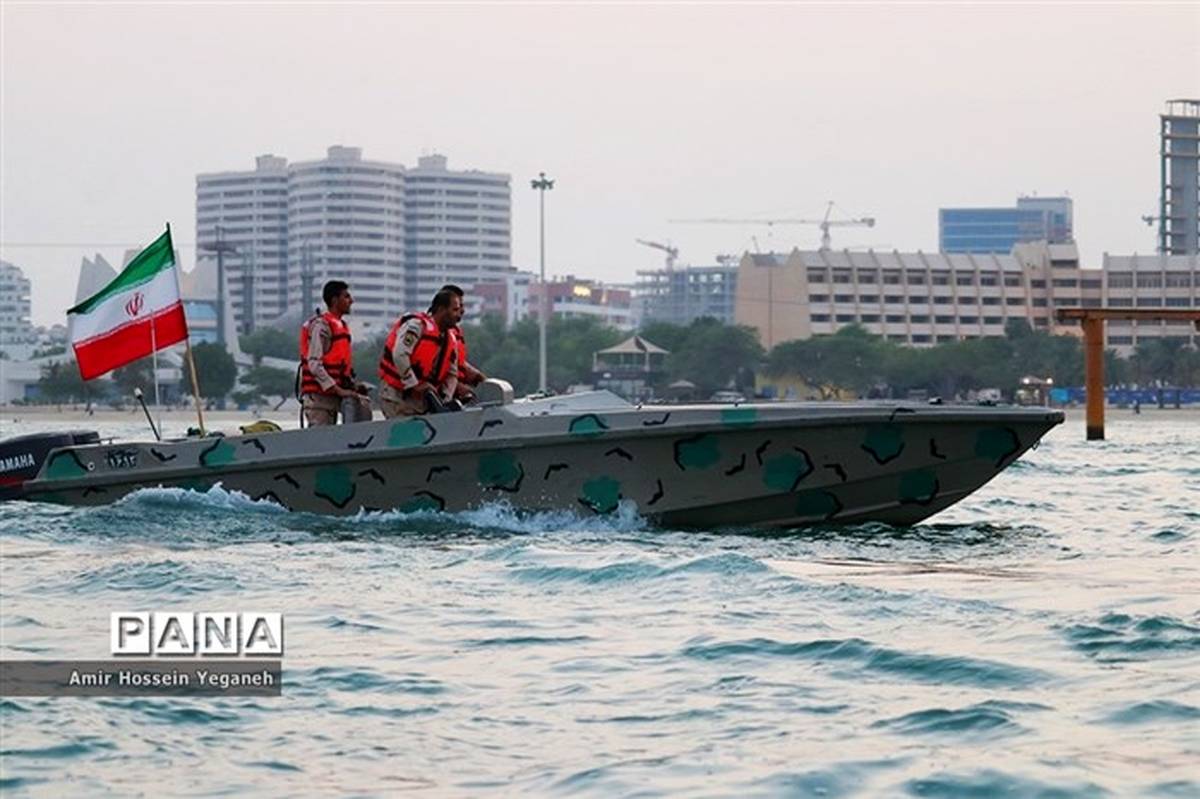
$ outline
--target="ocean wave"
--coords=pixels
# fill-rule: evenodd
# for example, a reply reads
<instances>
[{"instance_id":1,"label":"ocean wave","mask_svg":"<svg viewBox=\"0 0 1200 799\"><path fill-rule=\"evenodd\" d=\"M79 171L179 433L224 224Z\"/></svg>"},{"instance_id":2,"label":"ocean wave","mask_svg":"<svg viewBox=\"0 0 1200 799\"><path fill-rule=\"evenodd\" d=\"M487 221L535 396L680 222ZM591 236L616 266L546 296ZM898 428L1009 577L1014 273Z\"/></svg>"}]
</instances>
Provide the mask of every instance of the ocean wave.
<instances>
[{"instance_id":1,"label":"ocean wave","mask_svg":"<svg viewBox=\"0 0 1200 799\"><path fill-rule=\"evenodd\" d=\"M103 751L109 751L117 749L117 745L111 741L94 737L83 737L70 742L43 747L13 748L0 749L0 757L23 759L46 760L60 760L76 758Z\"/></svg>"},{"instance_id":2,"label":"ocean wave","mask_svg":"<svg viewBox=\"0 0 1200 799\"><path fill-rule=\"evenodd\" d=\"M294 684L297 689L315 689L322 694L328 691L361 692L391 694L439 695L448 691L442 682L420 675L411 674L400 678L387 675L371 669L360 669L337 667L319 667L309 670L286 670L290 693Z\"/></svg>"},{"instance_id":3,"label":"ocean wave","mask_svg":"<svg viewBox=\"0 0 1200 799\"><path fill-rule=\"evenodd\" d=\"M39 627L44 628L46 625L30 616L13 615L0 615L0 628L33 627Z\"/></svg>"},{"instance_id":4,"label":"ocean wave","mask_svg":"<svg viewBox=\"0 0 1200 799\"><path fill-rule=\"evenodd\" d=\"M966 775L946 774L908 781L904 787L907 793L913 796L952 799L967 797L1053 797L1057 799L1095 799L1111 795L1108 790L1094 783L1049 783L990 770Z\"/></svg>"},{"instance_id":5,"label":"ocean wave","mask_svg":"<svg viewBox=\"0 0 1200 799\"><path fill-rule=\"evenodd\" d=\"M1155 656L1193 653L1200 650L1200 628L1168 616L1137 617L1120 613L1108 613L1092 624L1077 624L1066 627L1063 632L1070 645L1077 650L1101 662L1115 662L1144 659Z\"/></svg>"},{"instance_id":6,"label":"ocean wave","mask_svg":"<svg viewBox=\"0 0 1200 799\"><path fill-rule=\"evenodd\" d=\"M576 718L576 723L593 724L660 724L683 723L698 721L707 721L720 718L725 715L718 709L710 708L695 708L691 709L659 713L639 714L624 714L612 716L593 716Z\"/></svg>"},{"instance_id":7,"label":"ocean wave","mask_svg":"<svg viewBox=\"0 0 1200 799\"><path fill-rule=\"evenodd\" d=\"M961 735L966 734L987 736L1019 734L1029 731L1015 721L1015 716L1019 710L1049 710L1046 706L1021 703L990 701L956 709L930 708L875 722L872 726L906 734L933 735Z\"/></svg>"},{"instance_id":8,"label":"ocean wave","mask_svg":"<svg viewBox=\"0 0 1200 799\"><path fill-rule=\"evenodd\" d=\"M1166 799L1194 799L1200 795L1200 782L1185 780L1180 780L1160 783L1150 786L1145 793L1149 796L1162 797Z\"/></svg>"},{"instance_id":9,"label":"ocean wave","mask_svg":"<svg viewBox=\"0 0 1200 799\"><path fill-rule=\"evenodd\" d=\"M1104 721L1109 723L1127 725L1179 721L1193 721L1200 720L1200 708L1167 700L1156 700L1136 703L1119 709L1106 716Z\"/></svg>"},{"instance_id":10,"label":"ocean wave","mask_svg":"<svg viewBox=\"0 0 1200 799\"><path fill-rule=\"evenodd\" d=\"M387 629L381 625L372 624L368 622L360 621L353 621L336 616L330 616L323 620L322 625L329 629L344 629L359 632L373 632Z\"/></svg>"},{"instance_id":11,"label":"ocean wave","mask_svg":"<svg viewBox=\"0 0 1200 799\"><path fill-rule=\"evenodd\" d=\"M139 714L145 720L166 724L195 724L236 723L241 718L238 713L215 706L202 706L185 702L138 698L127 700L101 700L101 705L114 711L129 711Z\"/></svg>"},{"instance_id":12,"label":"ocean wave","mask_svg":"<svg viewBox=\"0 0 1200 799\"><path fill-rule=\"evenodd\" d=\"M397 719L418 716L434 715L440 712L439 707L428 705L413 707L391 707L372 704L370 705L359 705L333 710L332 713L343 716L360 717L368 716Z\"/></svg>"},{"instance_id":13,"label":"ocean wave","mask_svg":"<svg viewBox=\"0 0 1200 799\"><path fill-rule=\"evenodd\" d=\"M242 764L247 767L268 769L272 771L295 772L302 772L305 770L299 766L280 761L271 760L269 761L248 761Z\"/></svg>"},{"instance_id":14,"label":"ocean wave","mask_svg":"<svg viewBox=\"0 0 1200 799\"><path fill-rule=\"evenodd\" d=\"M768 567L752 557L734 553L724 553L698 558L679 564L666 566L642 560L617 562L594 567L543 565L512 568L509 573L513 578L527 583L540 584L574 582L592 585L617 584L646 581L681 575L698 574L723 576L728 577L769 571Z\"/></svg>"},{"instance_id":15,"label":"ocean wave","mask_svg":"<svg viewBox=\"0 0 1200 799\"><path fill-rule=\"evenodd\" d=\"M530 534L588 532L596 533L629 532L644 530L652 525L637 513L636 506L629 502L622 502L615 513L604 515L584 515L569 510L537 511L521 510L505 500L487 503L475 509L453 512L422 510L408 512L396 511L361 511L351 518L379 530L394 530L399 527L407 532L460 532L465 528L473 532L487 532L507 534Z\"/></svg>"},{"instance_id":16,"label":"ocean wave","mask_svg":"<svg viewBox=\"0 0 1200 799\"><path fill-rule=\"evenodd\" d=\"M462 646L474 649L482 649L516 647L551 646L588 643L596 641L593 637L584 635L570 636L529 636L519 636L497 637L482 639L471 639L460 642Z\"/></svg>"},{"instance_id":17,"label":"ocean wave","mask_svg":"<svg viewBox=\"0 0 1200 799\"><path fill-rule=\"evenodd\" d=\"M49 778L19 777L0 777L0 792L11 791L49 782Z\"/></svg>"},{"instance_id":18,"label":"ocean wave","mask_svg":"<svg viewBox=\"0 0 1200 799\"><path fill-rule=\"evenodd\" d=\"M289 512L286 508L279 504L266 499L254 500L239 490L226 490L220 482L203 491L177 487L152 487L139 489L115 501L112 506L127 506L142 507L155 511L167 510L207 510L230 511L240 513L250 512L279 514Z\"/></svg>"},{"instance_id":19,"label":"ocean wave","mask_svg":"<svg viewBox=\"0 0 1200 799\"><path fill-rule=\"evenodd\" d=\"M59 583L51 581L38 586L35 592L52 595L68 592L116 591L127 592L168 591L172 598L207 594L217 591L241 591L244 586L236 576L228 572L200 568L172 559L157 560L127 560L79 572Z\"/></svg>"},{"instance_id":20,"label":"ocean wave","mask_svg":"<svg viewBox=\"0 0 1200 799\"><path fill-rule=\"evenodd\" d=\"M684 657L708 660L720 660L732 658L795 658L827 663L849 663L857 665L859 671L884 673L919 682L984 687L1023 687L1047 681L1051 676L1034 669L970 657L933 655L907 652L877 646L862 639L826 639L802 642L786 642L762 638L755 638L709 644L697 642L684 647L681 653Z\"/></svg>"},{"instance_id":21,"label":"ocean wave","mask_svg":"<svg viewBox=\"0 0 1200 799\"><path fill-rule=\"evenodd\" d=\"M1173 529L1164 529L1151 534L1150 538L1155 541L1161 543L1176 543L1187 539L1188 535L1182 531Z\"/></svg>"}]
</instances>

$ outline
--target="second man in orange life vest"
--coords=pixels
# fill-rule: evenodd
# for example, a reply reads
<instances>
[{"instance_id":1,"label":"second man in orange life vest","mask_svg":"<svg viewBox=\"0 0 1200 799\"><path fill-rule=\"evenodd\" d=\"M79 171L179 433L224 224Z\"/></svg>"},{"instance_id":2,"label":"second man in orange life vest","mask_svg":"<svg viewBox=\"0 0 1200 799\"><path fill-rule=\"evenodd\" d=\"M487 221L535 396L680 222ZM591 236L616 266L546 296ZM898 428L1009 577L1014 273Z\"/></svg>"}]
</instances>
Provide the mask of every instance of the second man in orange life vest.
<instances>
[{"instance_id":1,"label":"second man in orange life vest","mask_svg":"<svg viewBox=\"0 0 1200 799\"><path fill-rule=\"evenodd\" d=\"M431 404L440 404L453 399L457 388L459 349L456 328L463 315L463 299L452 291L440 290L434 297L428 312L403 315L393 326L381 354L379 373L382 382L379 391L379 404L386 418L427 413Z\"/></svg>"},{"instance_id":2,"label":"second man in orange life vest","mask_svg":"<svg viewBox=\"0 0 1200 799\"><path fill-rule=\"evenodd\" d=\"M458 338L459 352L458 367L459 371L456 397L464 404L472 402L476 399L473 389L486 379L486 375L467 360L467 345L461 326L457 326L456 333ZM441 290L454 292L460 299L464 299L464 290L454 284L445 284Z\"/></svg>"},{"instance_id":3,"label":"second man in orange life vest","mask_svg":"<svg viewBox=\"0 0 1200 799\"><path fill-rule=\"evenodd\" d=\"M334 280L326 283L322 293L327 310L305 321L300 334L300 373L302 402L305 418L310 426L335 425L344 400L353 400L346 405L354 411L354 418L344 418L345 423L370 419L369 397L362 393L353 373L350 330L343 317L350 311L353 301L346 282Z\"/></svg>"}]
</instances>

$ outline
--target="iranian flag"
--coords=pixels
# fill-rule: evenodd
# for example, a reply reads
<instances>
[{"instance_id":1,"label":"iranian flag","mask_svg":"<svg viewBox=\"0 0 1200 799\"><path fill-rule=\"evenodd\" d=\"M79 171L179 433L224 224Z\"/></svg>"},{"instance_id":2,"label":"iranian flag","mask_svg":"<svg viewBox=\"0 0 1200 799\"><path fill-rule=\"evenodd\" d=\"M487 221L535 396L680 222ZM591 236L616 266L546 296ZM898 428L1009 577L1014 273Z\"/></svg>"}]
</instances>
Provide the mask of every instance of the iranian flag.
<instances>
[{"instance_id":1,"label":"iranian flag","mask_svg":"<svg viewBox=\"0 0 1200 799\"><path fill-rule=\"evenodd\" d=\"M68 311L72 343L83 380L90 380L128 363L186 339L188 332L180 292L169 226L166 232L136 256L120 274L102 290Z\"/></svg>"}]
</instances>

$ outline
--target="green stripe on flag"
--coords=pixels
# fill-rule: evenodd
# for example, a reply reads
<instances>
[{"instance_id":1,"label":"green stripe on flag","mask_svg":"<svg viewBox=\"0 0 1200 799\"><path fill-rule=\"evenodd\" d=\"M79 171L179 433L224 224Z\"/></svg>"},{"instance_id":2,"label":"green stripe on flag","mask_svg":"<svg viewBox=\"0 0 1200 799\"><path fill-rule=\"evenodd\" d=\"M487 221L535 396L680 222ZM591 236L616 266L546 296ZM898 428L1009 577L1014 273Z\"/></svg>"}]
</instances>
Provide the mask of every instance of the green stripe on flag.
<instances>
[{"instance_id":1,"label":"green stripe on flag","mask_svg":"<svg viewBox=\"0 0 1200 799\"><path fill-rule=\"evenodd\" d=\"M174 255L169 228L161 236L139 253L117 277L99 292L67 311L68 314L86 314L110 297L147 282L154 278L158 273L174 265Z\"/></svg>"}]
</instances>

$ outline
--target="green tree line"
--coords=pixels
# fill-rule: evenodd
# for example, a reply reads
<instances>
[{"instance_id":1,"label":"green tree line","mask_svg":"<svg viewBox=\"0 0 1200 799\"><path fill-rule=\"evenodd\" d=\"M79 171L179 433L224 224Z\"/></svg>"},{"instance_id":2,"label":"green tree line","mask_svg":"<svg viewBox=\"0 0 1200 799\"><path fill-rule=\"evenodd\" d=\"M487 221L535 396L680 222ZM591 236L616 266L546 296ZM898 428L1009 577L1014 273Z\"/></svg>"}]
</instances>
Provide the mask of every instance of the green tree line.
<instances>
[{"instance_id":1,"label":"green tree line","mask_svg":"<svg viewBox=\"0 0 1200 799\"><path fill-rule=\"evenodd\" d=\"M883 388L895 395L922 389L944 397L992 386L1009 392L1025 374L1052 378L1057 385L1076 386L1084 383L1081 339L1032 329L1025 320L1010 320L1004 337L972 339L916 348L890 342L857 326L842 327L836 334L780 343L767 353L752 328L701 318L686 326L651 322L638 331L645 339L671 352L655 389L661 394L669 383L682 379L694 383L700 396L728 387L751 392L757 373L771 377L798 376L811 385L842 388L864 395ZM530 318L507 328L499 317L491 316L464 327L471 362L489 375L509 380L518 394L532 393L538 386L538 325ZM1200 385L1200 351L1176 337L1142 340L1131 359L1120 358L1113 349L1105 353L1105 375L1108 385L1162 383L1180 386ZM629 336L594 319L552 319L548 326L548 383L554 391L592 381L593 354ZM71 360L46 366L39 384L42 397L49 402L102 402L131 395L135 385L149 392L152 386L149 357L114 371L113 380L83 382ZM193 346L199 381L207 399L228 396L238 379L232 357L216 344L201 343ZM295 371L257 365L241 375L237 400L283 402L294 390ZM242 350L257 357L297 358L297 337L266 327L241 339ZM354 365L360 379L378 383L377 366L384 335L354 343Z\"/></svg>"}]
</instances>

